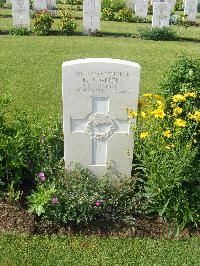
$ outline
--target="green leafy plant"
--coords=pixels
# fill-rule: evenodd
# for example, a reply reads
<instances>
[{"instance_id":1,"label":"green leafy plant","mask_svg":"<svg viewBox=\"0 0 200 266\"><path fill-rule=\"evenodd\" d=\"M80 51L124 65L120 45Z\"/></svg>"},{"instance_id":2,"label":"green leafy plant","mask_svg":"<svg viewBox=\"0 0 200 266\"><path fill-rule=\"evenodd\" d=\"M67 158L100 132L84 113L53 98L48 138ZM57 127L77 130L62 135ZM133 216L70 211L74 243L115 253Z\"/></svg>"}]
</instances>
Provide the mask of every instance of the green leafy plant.
<instances>
[{"instance_id":1,"label":"green leafy plant","mask_svg":"<svg viewBox=\"0 0 200 266\"><path fill-rule=\"evenodd\" d=\"M9 115L9 105L12 99L8 96L4 95L0 97L0 191L4 192L11 198L17 198L15 195L21 191L26 194L34 187L35 183L34 178L35 174L43 170L50 176L54 175L62 162L63 154L63 148L62 125L60 117L53 125L45 127L36 125L36 122L23 112L19 112L14 118ZM34 120L37 120L36 116Z\"/></svg>"},{"instance_id":2,"label":"green leafy plant","mask_svg":"<svg viewBox=\"0 0 200 266\"><path fill-rule=\"evenodd\" d=\"M110 177L105 177L101 179L97 179L87 170L78 165L77 165L74 171L68 172L65 171L58 173L57 177L51 182L49 182L45 185L47 190L54 184L55 191L53 193L51 200L47 199L43 205L45 209L42 209L45 218L51 221L61 225L71 224L75 225L82 224L82 225L92 221L99 220L104 222L109 221L113 222L115 221L128 220L136 214L139 203L139 199L136 194L137 186L136 187L137 178L124 178L115 182ZM38 184L37 191L32 193L34 195L29 197L29 204L31 209L36 212L31 206L34 205L41 193L40 185L42 187L42 192L44 188L44 184Z\"/></svg>"},{"instance_id":3,"label":"green leafy plant","mask_svg":"<svg viewBox=\"0 0 200 266\"><path fill-rule=\"evenodd\" d=\"M30 35L30 30L29 30L25 28L13 28L9 30L9 34L11 35L18 36Z\"/></svg>"},{"instance_id":4,"label":"green leafy plant","mask_svg":"<svg viewBox=\"0 0 200 266\"><path fill-rule=\"evenodd\" d=\"M56 191L54 186L48 187L44 185L39 185L38 188L37 192L33 193L29 196L27 197L29 204L29 212L33 213L33 212L37 214L39 216L43 213L45 213L45 207L48 205Z\"/></svg>"},{"instance_id":5,"label":"green leafy plant","mask_svg":"<svg viewBox=\"0 0 200 266\"><path fill-rule=\"evenodd\" d=\"M37 12L34 17L33 26L33 32L37 35L48 35L50 33L52 26L52 25L54 21L51 13L46 10L42 10L44 11Z\"/></svg>"},{"instance_id":6,"label":"green leafy plant","mask_svg":"<svg viewBox=\"0 0 200 266\"><path fill-rule=\"evenodd\" d=\"M105 9L110 9L114 12L117 12L122 9L125 8L125 1L119 0L103 0L101 6L102 10Z\"/></svg>"},{"instance_id":7,"label":"green leafy plant","mask_svg":"<svg viewBox=\"0 0 200 266\"><path fill-rule=\"evenodd\" d=\"M113 21L115 17L115 15L112 9L110 8L104 8L101 13L101 16L102 20L111 21Z\"/></svg>"},{"instance_id":8,"label":"green leafy plant","mask_svg":"<svg viewBox=\"0 0 200 266\"><path fill-rule=\"evenodd\" d=\"M171 40L176 40L177 38L176 32L174 31L169 27L164 27L160 28L154 27L155 28L147 29L141 29L139 30L139 34L140 38L148 40L153 40L157 41L164 40L168 41Z\"/></svg>"},{"instance_id":9,"label":"green leafy plant","mask_svg":"<svg viewBox=\"0 0 200 266\"><path fill-rule=\"evenodd\" d=\"M189 92L182 95L179 94L172 96L170 105L167 107L165 100L159 95L154 95L150 93L144 94L145 103L142 109L137 113L133 111L129 110L130 119L138 116L137 128L133 129L135 133L135 154L138 164L138 173L142 175L142 178L146 180L144 185L146 201L144 205L147 213L158 214L164 218L175 227L175 235L177 235L181 229L191 224L200 224L200 207L198 203L200 199L200 167L197 162L198 150L198 144L199 134L197 130L200 122L200 110L197 111L192 103L197 96L194 92Z\"/></svg>"},{"instance_id":10,"label":"green leafy plant","mask_svg":"<svg viewBox=\"0 0 200 266\"><path fill-rule=\"evenodd\" d=\"M77 23L76 23L73 15L70 9L67 8L65 4L60 11L61 15L61 18L59 30L62 32L60 33L66 34L70 34L74 33L77 27Z\"/></svg>"},{"instance_id":11,"label":"green leafy plant","mask_svg":"<svg viewBox=\"0 0 200 266\"><path fill-rule=\"evenodd\" d=\"M132 19L134 14L132 10L127 8L124 8L122 9L117 13L116 18L117 21L130 22L132 22Z\"/></svg>"}]
</instances>

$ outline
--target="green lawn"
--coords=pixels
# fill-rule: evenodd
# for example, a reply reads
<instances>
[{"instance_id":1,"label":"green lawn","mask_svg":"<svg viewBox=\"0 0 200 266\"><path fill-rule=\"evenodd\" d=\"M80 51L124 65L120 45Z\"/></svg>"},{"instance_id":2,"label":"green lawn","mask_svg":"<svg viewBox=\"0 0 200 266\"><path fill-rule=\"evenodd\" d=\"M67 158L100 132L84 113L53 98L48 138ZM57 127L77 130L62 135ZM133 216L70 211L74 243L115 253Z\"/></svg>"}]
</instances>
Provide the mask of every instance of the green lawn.
<instances>
[{"instance_id":1,"label":"green lawn","mask_svg":"<svg viewBox=\"0 0 200 266\"><path fill-rule=\"evenodd\" d=\"M199 27L190 27L187 29L175 26L173 27L177 33L179 37L187 38L183 41L173 41L169 42L159 41L159 42L130 38L131 35L136 34L141 27L150 27L150 24L113 22L101 21L101 27L104 37L95 37L81 36L82 27L81 20L78 20L78 34L74 36L50 36L44 37L32 36L16 37L7 35L5 36L0 36L0 71L1 75L0 90L1 94L5 92L9 93L13 98L13 111L16 112L16 108L21 108L31 113L36 112L41 117L53 117L62 112L61 85L61 67L63 62L72 59L92 57L107 57L116 58L134 61L140 64L142 68L141 83L141 93L148 91L158 91L158 86L161 76L175 58L180 55L187 55L198 58L200 50L200 32ZM12 18L0 18L0 29L6 30L12 27ZM1 13L5 15L11 13L10 9L2 9ZM54 29L58 27L59 21L55 18ZM198 14L198 22L200 19L200 14Z\"/></svg>"},{"instance_id":2,"label":"green lawn","mask_svg":"<svg viewBox=\"0 0 200 266\"><path fill-rule=\"evenodd\" d=\"M32 236L8 234L0 234L0 266L13 265L36 265L88 265L158 265L164 265L168 266L173 265L178 265L182 266L187 265L200 265L200 239L196 238L179 240L169 240L137 239L125 239L107 238L107 239L92 237L67 237L55 236L51 237L45 236Z\"/></svg>"}]
</instances>

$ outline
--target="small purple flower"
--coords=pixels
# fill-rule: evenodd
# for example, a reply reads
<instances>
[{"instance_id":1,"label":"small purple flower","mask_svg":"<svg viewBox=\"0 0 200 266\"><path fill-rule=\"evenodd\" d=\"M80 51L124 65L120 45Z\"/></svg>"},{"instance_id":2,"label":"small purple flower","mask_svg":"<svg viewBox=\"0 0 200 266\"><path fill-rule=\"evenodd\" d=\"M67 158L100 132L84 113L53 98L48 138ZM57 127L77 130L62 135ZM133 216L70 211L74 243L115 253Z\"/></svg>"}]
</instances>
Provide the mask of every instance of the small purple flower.
<instances>
[{"instance_id":1,"label":"small purple flower","mask_svg":"<svg viewBox=\"0 0 200 266\"><path fill-rule=\"evenodd\" d=\"M40 179L43 183L44 182L46 178L44 173L42 172L38 173L37 175Z\"/></svg>"},{"instance_id":2,"label":"small purple flower","mask_svg":"<svg viewBox=\"0 0 200 266\"><path fill-rule=\"evenodd\" d=\"M57 197L53 197L51 200L51 203L54 205L58 204L59 202Z\"/></svg>"},{"instance_id":3,"label":"small purple flower","mask_svg":"<svg viewBox=\"0 0 200 266\"><path fill-rule=\"evenodd\" d=\"M98 200L95 202L95 206L99 207L102 203L102 202Z\"/></svg>"}]
</instances>

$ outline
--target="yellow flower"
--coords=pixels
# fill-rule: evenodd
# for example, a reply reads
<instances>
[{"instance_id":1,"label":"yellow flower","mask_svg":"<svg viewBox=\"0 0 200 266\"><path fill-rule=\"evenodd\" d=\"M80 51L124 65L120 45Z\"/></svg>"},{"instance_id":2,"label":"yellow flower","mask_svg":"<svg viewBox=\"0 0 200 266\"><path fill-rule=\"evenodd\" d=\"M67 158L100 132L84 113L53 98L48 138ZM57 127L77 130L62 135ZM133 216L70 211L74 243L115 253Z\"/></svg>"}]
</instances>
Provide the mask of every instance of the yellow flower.
<instances>
[{"instance_id":1,"label":"yellow flower","mask_svg":"<svg viewBox=\"0 0 200 266\"><path fill-rule=\"evenodd\" d=\"M140 138L143 139L149 136L149 133L147 132L143 132L140 134Z\"/></svg>"},{"instance_id":2,"label":"yellow flower","mask_svg":"<svg viewBox=\"0 0 200 266\"><path fill-rule=\"evenodd\" d=\"M185 127L187 123L185 120L180 119L176 119L174 123L174 125L178 126L179 127Z\"/></svg>"},{"instance_id":3,"label":"yellow flower","mask_svg":"<svg viewBox=\"0 0 200 266\"><path fill-rule=\"evenodd\" d=\"M141 117L145 118L146 117L146 113L142 111L140 115L141 115Z\"/></svg>"},{"instance_id":4,"label":"yellow flower","mask_svg":"<svg viewBox=\"0 0 200 266\"><path fill-rule=\"evenodd\" d=\"M170 138L172 134L170 130L167 130L163 132L163 135L168 138Z\"/></svg>"},{"instance_id":5,"label":"yellow flower","mask_svg":"<svg viewBox=\"0 0 200 266\"><path fill-rule=\"evenodd\" d=\"M173 102L176 102L174 103L178 102L182 102L186 101L186 97L184 95L178 94L176 96L175 94L172 98Z\"/></svg>"},{"instance_id":6,"label":"yellow flower","mask_svg":"<svg viewBox=\"0 0 200 266\"><path fill-rule=\"evenodd\" d=\"M165 148L169 150L172 148L176 147L175 146L174 144L168 144L168 146L167 144Z\"/></svg>"},{"instance_id":7,"label":"yellow flower","mask_svg":"<svg viewBox=\"0 0 200 266\"><path fill-rule=\"evenodd\" d=\"M137 112L133 111L129 109L127 109L129 118L133 118L137 117Z\"/></svg>"},{"instance_id":8,"label":"yellow flower","mask_svg":"<svg viewBox=\"0 0 200 266\"><path fill-rule=\"evenodd\" d=\"M197 94L193 92L188 92L184 94L185 97L189 97L196 98L197 96Z\"/></svg>"},{"instance_id":9,"label":"yellow flower","mask_svg":"<svg viewBox=\"0 0 200 266\"><path fill-rule=\"evenodd\" d=\"M173 114L175 116L176 116L182 113L183 111L184 110L180 107L176 107L175 109L174 107Z\"/></svg>"},{"instance_id":10,"label":"yellow flower","mask_svg":"<svg viewBox=\"0 0 200 266\"><path fill-rule=\"evenodd\" d=\"M143 94L144 97L150 97L150 99L153 95L149 93Z\"/></svg>"},{"instance_id":11,"label":"yellow flower","mask_svg":"<svg viewBox=\"0 0 200 266\"><path fill-rule=\"evenodd\" d=\"M154 118L159 118L163 119L166 114L165 114L163 109L161 108L159 108L155 110L150 113L156 117Z\"/></svg>"},{"instance_id":12,"label":"yellow flower","mask_svg":"<svg viewBox=\"0 0 200 266\"><path fill-rule=\"evenodd\" d=\"M164 108L164 104L161 100L157 100L157 105L159 105L159 108Z\"/></svg>"},{"instance_id":13,"label":"yellow flower","mask_svg":"<svg viewBox=\"0 0 200 266\"><path fill-rule=\"evenodd\" d=\"M158 100L161 100L162 98L160 95L156 94L152 96L154 97L154 98Z\"/></svg>"},{"instance_id":14,"label":"yellow flower","mask_svg":"<svg viewBox=\"0 0 200 266\"><path fill-rule=\"evenodd\" d=\"M195 111L194 114L189 113L188 116L189 118L197 121L200 121L200 111Z\"/></svg>"}]
</instances>

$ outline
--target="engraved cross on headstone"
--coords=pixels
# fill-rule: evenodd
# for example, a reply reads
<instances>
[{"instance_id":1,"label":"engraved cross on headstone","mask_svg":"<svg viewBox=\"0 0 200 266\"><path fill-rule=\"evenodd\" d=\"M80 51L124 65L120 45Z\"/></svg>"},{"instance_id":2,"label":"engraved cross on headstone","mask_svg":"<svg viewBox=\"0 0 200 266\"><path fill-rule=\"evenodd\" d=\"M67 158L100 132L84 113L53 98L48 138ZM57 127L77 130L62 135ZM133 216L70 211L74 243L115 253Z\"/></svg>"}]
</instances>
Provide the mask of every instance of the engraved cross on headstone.
<instances>
[{"instance_id":1,"label":"engraved cross on headstone","mask_svg":"<svg viewBox=\"0 0 200 266\"><path fill-rule=\"evenodd\" d=\"M108 139L112 137L113 134L120 133L129 134L129 121L125 120L113 119L109 113L109 98L101 97L92 97L92 113L88 115L85 119L75 119L71 118L71 133L80 132L87 134L92 140L92 152L91 165L106 165L107 161L107 143Z\"/></svg>"}]
</instances>

